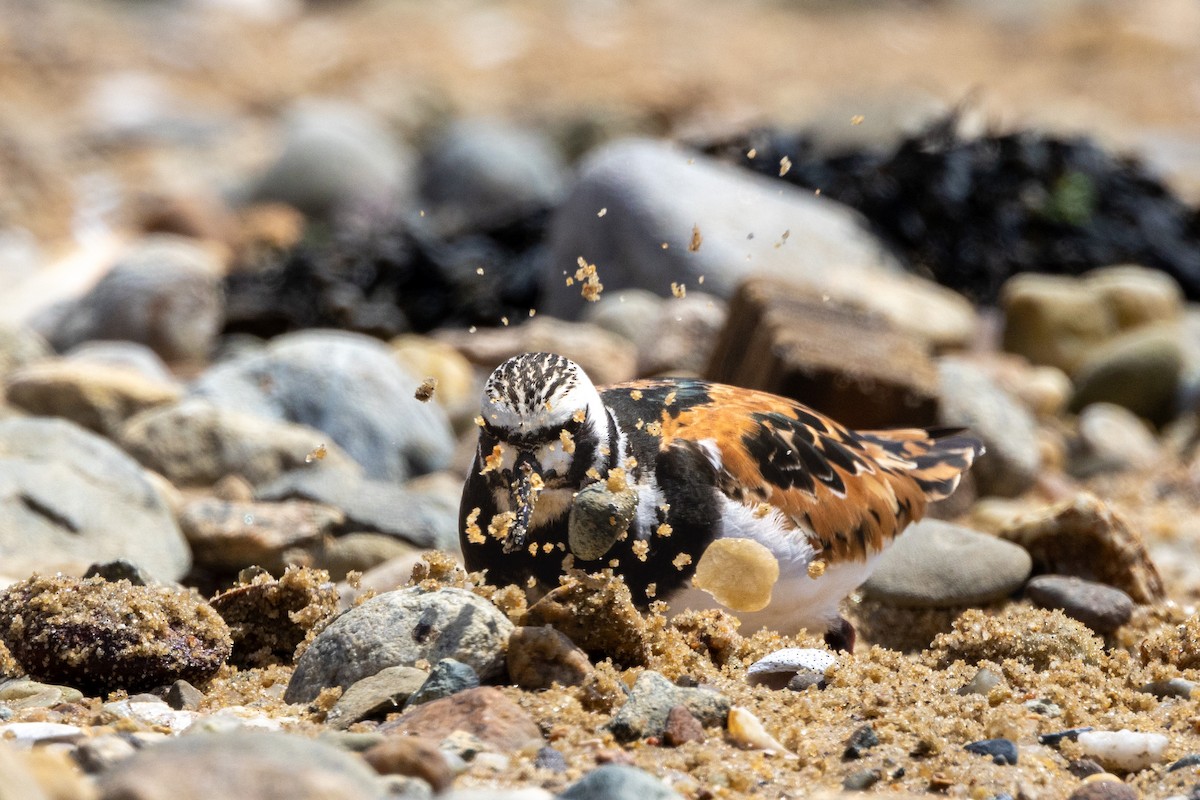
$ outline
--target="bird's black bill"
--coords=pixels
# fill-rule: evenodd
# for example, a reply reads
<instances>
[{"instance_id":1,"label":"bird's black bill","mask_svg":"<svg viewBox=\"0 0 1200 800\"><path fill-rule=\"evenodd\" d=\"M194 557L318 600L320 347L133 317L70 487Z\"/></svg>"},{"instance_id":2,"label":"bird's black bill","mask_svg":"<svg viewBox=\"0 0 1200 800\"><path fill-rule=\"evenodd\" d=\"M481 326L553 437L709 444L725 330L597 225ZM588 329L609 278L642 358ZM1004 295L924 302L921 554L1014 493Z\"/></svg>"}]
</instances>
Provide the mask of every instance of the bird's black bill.
<instances>
[{"instance_id":1,"label":"bird's black bill","mask_svg":"<svg viewBox=\"0 0 1200 800\"><path fill-rule=\"evenodd\" d=\"M532 517L534 497L533 485L535 473L535 462L532 455L522 452L516 457L511 484L512 499L515 519L504 541L503 552L511 553L521 549L525 546Z\"/></svg>"}]
</instances>

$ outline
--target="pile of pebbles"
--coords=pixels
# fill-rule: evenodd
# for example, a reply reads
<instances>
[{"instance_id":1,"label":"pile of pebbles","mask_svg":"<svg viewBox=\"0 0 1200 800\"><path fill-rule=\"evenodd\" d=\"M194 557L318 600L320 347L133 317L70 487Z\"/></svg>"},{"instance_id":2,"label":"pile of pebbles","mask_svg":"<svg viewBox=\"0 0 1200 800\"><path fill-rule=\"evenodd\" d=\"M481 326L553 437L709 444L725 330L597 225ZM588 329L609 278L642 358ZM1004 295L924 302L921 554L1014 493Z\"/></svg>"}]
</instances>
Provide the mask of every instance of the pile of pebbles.
<instances>
[{"instance_id":1,"label":"pile of pebbles","mask_svg":"<svg viewBox=\"0 0 1200 800\"><path fill-rule=\"evenodd\" d=\"M290 120L279 159L242 186L243 203L213 216L188 205L162 207L98 264L88 289L56 302L18 285L27 310L0 324L0 782L33 797L705 798L871 789L978 796L1185 797L1200 780L1193 690L1200 675L1194 558L1200 359L1193 211L1090 144L1011 137L909 139L890 158L816 162L779 135L748 139L760 163L791 153L794 187L677 143L620 137L590 151L572 168L551 138L497 123L457 122L418 154L366 116L309 109ZM864 641L856 654L831 654L812 638L742 630L722 611L663 616L634 606L613 576L569 576L561 589L530 605L520 588L490 586L456 567L458 494L474 447L481 379L505 357L543 348L575 358L600 384L662 374L698 375L792 395L851 425L969 426L988 448L962 489L901 538L845 609ZM1043 259L1046 236L1100 230L1131 206L1151 216L1108 247L1078 241L1060 263ZM978 247L1010 209L1003 198L1038 181L1046 192L1011 246ZM949 190L968 192L980 214L946 253L913 250L943 224L959 225ZM869 174L886 175L901 195L881 197ZM1018 189L991 176L1020 163ZM1167 234L1148 242L1146 225L1165 218ZM905 269L906 261L928 267L941 284ZM909 227L879 235L881 217ZM888 215L897 202L924 216Z\"/></svg>"}]
</instances>

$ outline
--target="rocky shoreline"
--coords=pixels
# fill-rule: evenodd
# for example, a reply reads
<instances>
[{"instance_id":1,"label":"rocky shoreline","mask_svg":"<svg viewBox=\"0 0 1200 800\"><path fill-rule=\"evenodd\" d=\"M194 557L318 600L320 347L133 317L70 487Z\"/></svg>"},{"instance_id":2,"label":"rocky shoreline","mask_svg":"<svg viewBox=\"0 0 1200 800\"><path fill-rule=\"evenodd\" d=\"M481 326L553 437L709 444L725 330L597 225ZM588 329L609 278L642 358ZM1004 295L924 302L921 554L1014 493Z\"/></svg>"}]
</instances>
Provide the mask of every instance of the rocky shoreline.
<instances>
[{"instance_id":1,"label":"rocky shoreline","mask_svg":"<svg viewBox=\"0 0 1200 800\"><path fill-rule=\"evenodd\" d=\"M441 90L371 82L412 57L376 35L401 20L432 41L446 23L435 9L263 2L258 22L201 7L199 0L138 10L105 3L0 13L1 79L18 101L0 120L17 166L0 219L0 773L0 796L52 800L263 798L741 798L943 795L981 800L1087 800L1200 797L1199 481L1200 313L1195 259L1200 230L1184 159L1170 182L1098 141L1036 131L977 131L968 110L899 102L915 114L800 120L733 61L690 117L670 91L627 78L603 120L584 116L528 69L488 71L423 55ZM797 397L852 427L967 426L988 449L957 493L902 536L843 609L860 633L854 653L833 653L815 636L743 630L734 613L638 610L618 577L572 573L540 600L463 571L457 559L459 494L473 455L481 380L505 357L541 349L563 353L603 384L656 375L697 376ZM772 41L781 19L891 42L882 30L948 30L947 41L1007 42L1012 30L966 9L830 12L711 5L703 13ZM1149 17L1103 4L1090 65L1103 83L1158 29ZM461 57L503 56L504 31L557 25L533 3L470 20L495 36ZM1028 58L1064 69L1077 35L1067 13L1025 21L1045 33ZM727 103L750 96L776 123L752 128ZM631 9L627 37L660 14L690 25L667 9ZM1128 111L1176 125L1187 111L1148 112L1142 97ZM111 64L91 49L88 25L109 36ZM1173 82L1200 50L1175 43ZM594 94L592 81L562 65L561 82ZM521 45L556 64L548 36ZM311 55L307 70L276 39ZM999 57L980 43L979 64Z\"/></svg>"}]
</instances>

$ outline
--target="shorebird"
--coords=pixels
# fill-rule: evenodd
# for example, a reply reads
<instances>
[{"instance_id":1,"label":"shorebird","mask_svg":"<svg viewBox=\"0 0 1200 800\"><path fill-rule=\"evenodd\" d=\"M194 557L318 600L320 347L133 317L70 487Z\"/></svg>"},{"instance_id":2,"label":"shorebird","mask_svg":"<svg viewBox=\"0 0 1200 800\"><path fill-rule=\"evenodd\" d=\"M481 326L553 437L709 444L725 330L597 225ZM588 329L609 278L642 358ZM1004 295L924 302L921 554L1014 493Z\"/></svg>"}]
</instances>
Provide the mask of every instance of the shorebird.
<instances>
[{"instance_id":1,"label":"shorebird","mask_svg":"<svg viewBox=\"0 0 1200 800\"><path fill-rule=\"evenodd\" d=\"M929 502L951 495L983 446L962 430L909 429L854 431L795 401L763 392L691 379L642 380L597 389L579 365L558 354L528 353L507 360L493 371L483 390L477 454L460 505L460 534L465 563L469 570L485 570L490 584L517 584L543 592L555 587L566 569L612 570L624 578L637 604L665 601L671 613L688 608L731 607L746 631L766 627L785 633L821 632L832 647L852 650L855 630L839 614L839 603L869 576L880 553L906 526L922 517ZM580 499L599 493L601 502L583 506Z\"/></svg>"}]
</instances>

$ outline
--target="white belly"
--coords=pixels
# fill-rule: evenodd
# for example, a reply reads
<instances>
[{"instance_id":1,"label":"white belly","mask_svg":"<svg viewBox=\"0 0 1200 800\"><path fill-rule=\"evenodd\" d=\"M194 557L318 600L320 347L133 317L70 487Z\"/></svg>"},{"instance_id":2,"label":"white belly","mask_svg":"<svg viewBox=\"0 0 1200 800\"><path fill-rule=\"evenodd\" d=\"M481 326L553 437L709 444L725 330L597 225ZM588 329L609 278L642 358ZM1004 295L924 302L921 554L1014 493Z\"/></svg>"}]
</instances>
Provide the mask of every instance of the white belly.
<instances>
[{"instance_id":1,"label":"white belly","mask_svg":"<svg viewBox=\"0 0 1200 800\"><path fill-rule=\"evenodd\" d=\"M758 519L750 508L728 500L724 510L722 538L749 538L766 546L777 558L780 572L769 603L764 609L752 612L729 612L742 621L741 633L748 634L762 628L772 629L789 635L805 629L814 634L822 634L838 619L840 602L866 580L873 570L878 554L871 555L867 560L827 565L819 578L809 577L809 566L816 554L803 532L795 529L776 511ZM689 609L725 608L709 594L688 584L668 599L670 615Z\"/></svg>"}]
</instances>

